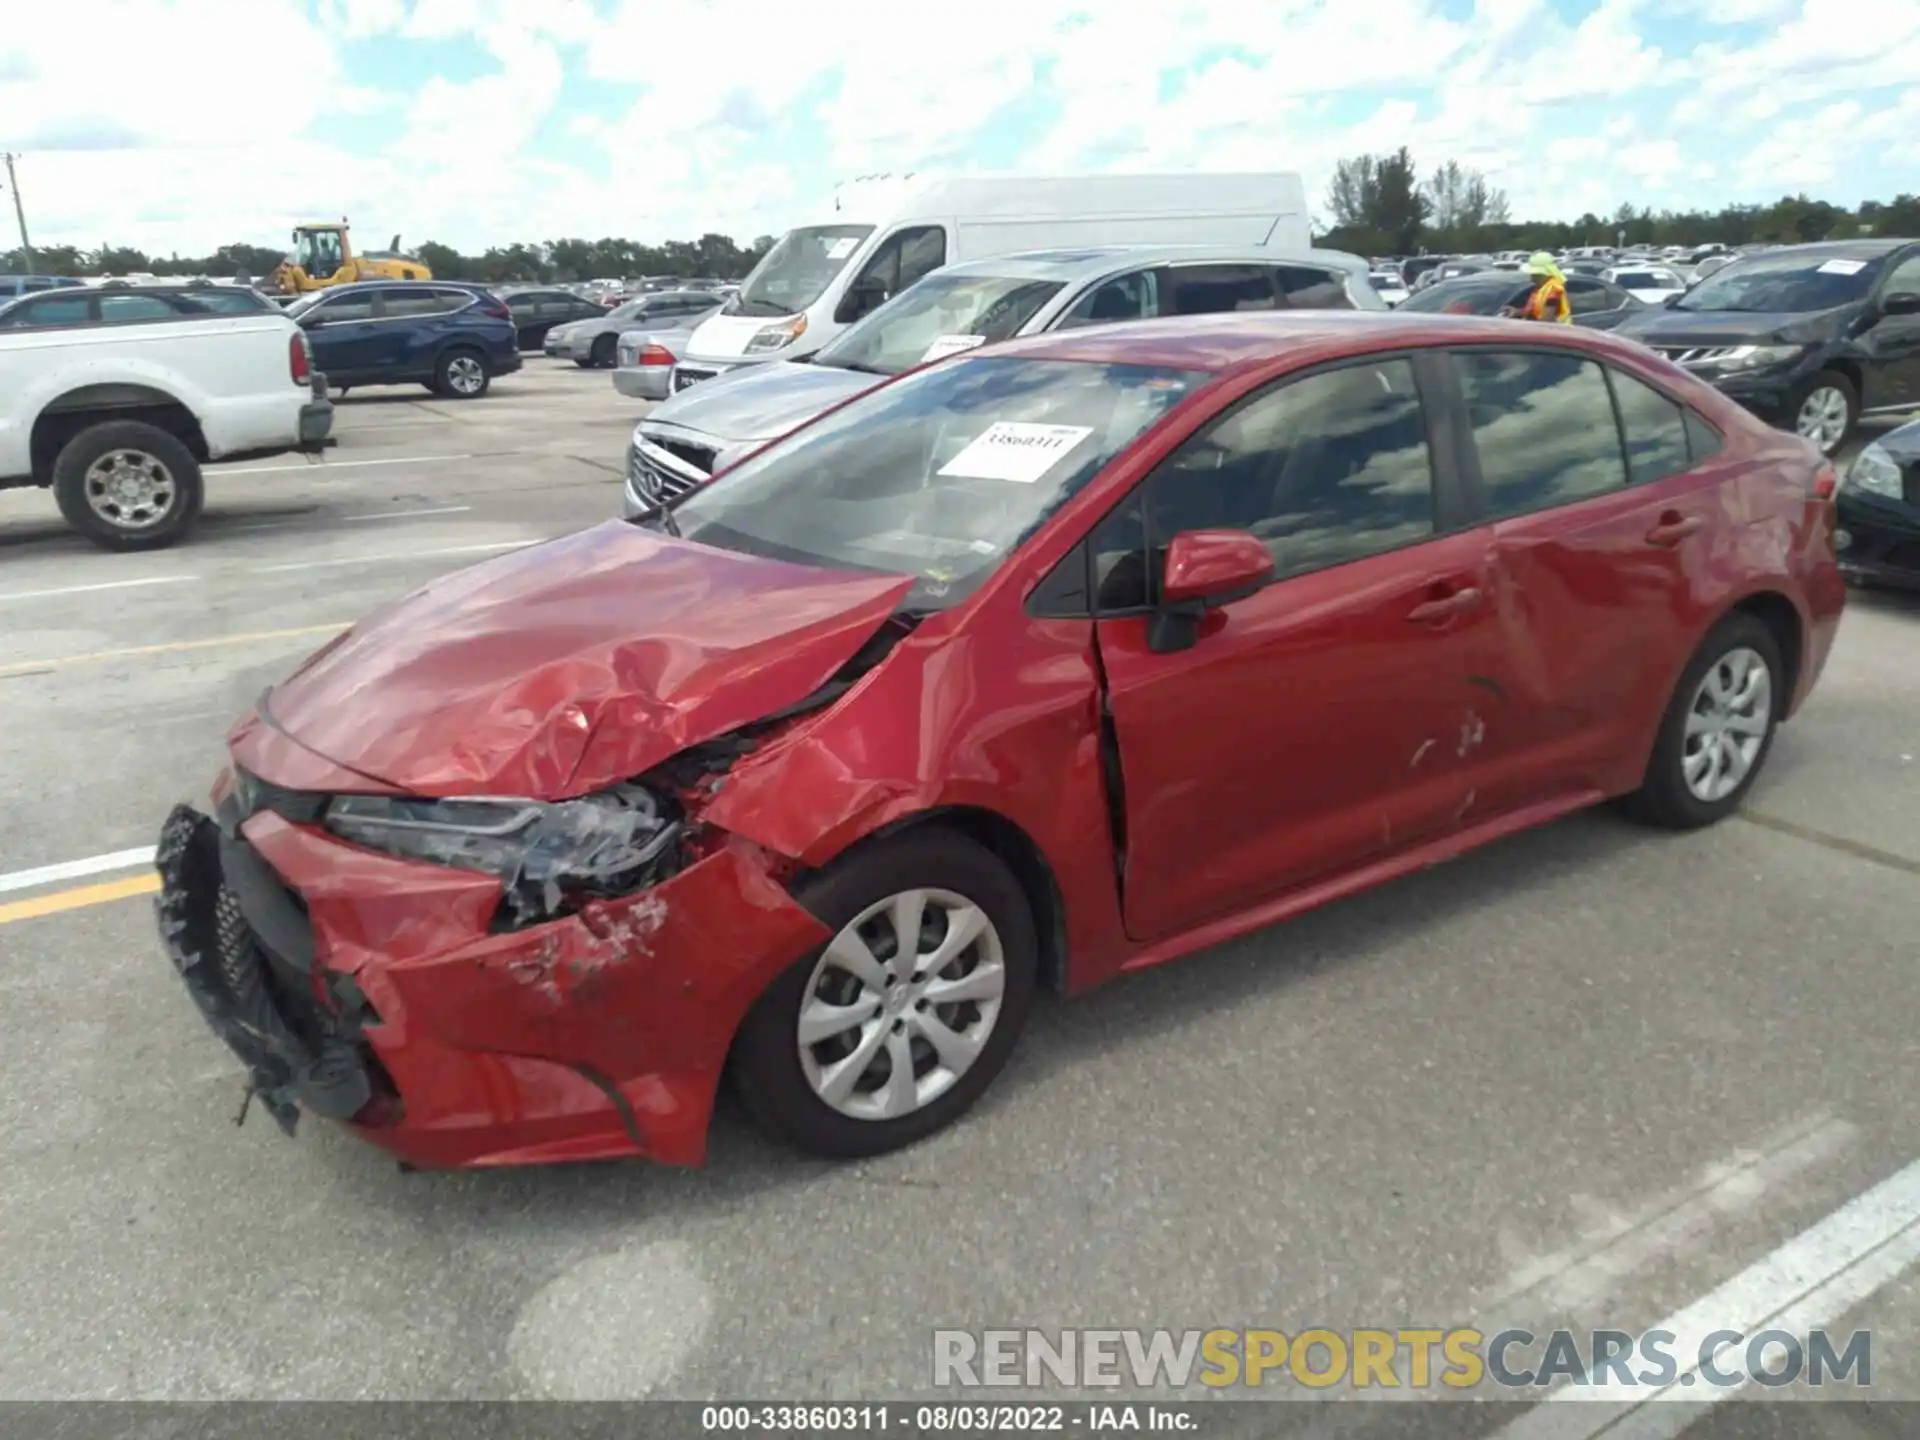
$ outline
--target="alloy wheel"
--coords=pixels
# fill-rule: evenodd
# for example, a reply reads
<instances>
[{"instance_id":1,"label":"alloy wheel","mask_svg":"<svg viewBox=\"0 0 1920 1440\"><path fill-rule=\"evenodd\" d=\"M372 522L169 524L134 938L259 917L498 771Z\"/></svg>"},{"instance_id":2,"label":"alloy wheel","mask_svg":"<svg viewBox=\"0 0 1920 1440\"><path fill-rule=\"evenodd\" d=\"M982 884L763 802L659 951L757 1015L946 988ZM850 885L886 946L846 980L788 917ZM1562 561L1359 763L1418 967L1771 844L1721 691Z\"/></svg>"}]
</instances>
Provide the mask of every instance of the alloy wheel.
<instances>
[{"instance_id":1,"label":"alloy wheel","mask_svg":"<svg viewBox=\"0 0 1920 1440\"><path fill-rule=\"evenodd\" d=\"M460 394L471 395L478 393L485 380L485 373L481 362L470 356L456 356L447 365L447 377L450 387Z\"/></svg>"},{"instance_id":2,"label":"alloy wheel","mask_svg":"<svg viewBox=\"0 0 1920 1440\"><path fill-rule=\"evenodd\" d=\"M961 895L936 888L898 892L866 908L835 936L816 963L804 989L795 1032L802 1072L815 1094L836 1112L860 1120L892 1120L920 1111L953 1087L981 1056L999 1018L1008 975L1000 935L984 910Z\"/></svg>"},{"instance_id":3,"label":"alloy wheel","mask_svg":"<svg viewBox=\"0 0 1920 1440\"><path fill-rule=\"evenodd\" d=\"M1688 710L1681 759L1683 776L1688 789L1698 800L1712 804L1731 794L1747 779L1759 756L1772 723L1772 675L1767 661L1755 650L1742 646L1727 651L1703 674Z\"/></svg>"},{"instance_id":4,"label":"alloy wheel","mask_svg":"<svg viewBox=\"0 0 1920 1440\"><path fill-rule=\"evenodd\" d=\"M163 523L178 500L178 485L170 469L158 458L140 450L118 449L99 457L86 471L83 488L87 506L102 520L123 531L145 531Z\"/></svg>"},{"instance_id":5,"label":"alloy wheel","mask_svg":"<svg viewBox=\"0 0 1920 1440\"><path fill-rule=\"evenodd\" d=\"M1845 435L1848 423L1849 405L1846 395L1835 386L1820 386L1810 391L1803 401L1796 419L1796 433L1818 445L1823 452L1829 452L1838 447Z\"/></svg>"}]
</instances>

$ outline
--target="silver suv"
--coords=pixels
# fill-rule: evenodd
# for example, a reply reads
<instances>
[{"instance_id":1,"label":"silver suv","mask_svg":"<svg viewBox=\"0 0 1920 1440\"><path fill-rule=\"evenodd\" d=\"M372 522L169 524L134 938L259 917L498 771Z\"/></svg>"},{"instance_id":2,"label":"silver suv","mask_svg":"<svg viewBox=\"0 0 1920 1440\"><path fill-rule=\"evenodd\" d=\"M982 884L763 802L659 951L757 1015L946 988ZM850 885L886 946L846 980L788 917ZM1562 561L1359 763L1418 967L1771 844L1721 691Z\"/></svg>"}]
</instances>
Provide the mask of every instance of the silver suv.
<instances>
[{"instance_id":1,"label":"silver suv","mask_svg":"<svg viewBox=\"0 0 1920 1440\"><path fill-rule=\"evenodd\" d=\"M1369 266L1357 256L1329 250L1282 253L1195 246L1131 246L1031 252L960 264L934 271L837 337L805 361L757 364L695 381L698 372L675 367L668 397L636 425L628 448L624 508L629 519L648 514L702 485L724 466L886 379L939 357L1021 335L1109 322L1232 311L1336 308L1380 311L1388 308L1369 283Z\"/></svg>"}]
</instances>

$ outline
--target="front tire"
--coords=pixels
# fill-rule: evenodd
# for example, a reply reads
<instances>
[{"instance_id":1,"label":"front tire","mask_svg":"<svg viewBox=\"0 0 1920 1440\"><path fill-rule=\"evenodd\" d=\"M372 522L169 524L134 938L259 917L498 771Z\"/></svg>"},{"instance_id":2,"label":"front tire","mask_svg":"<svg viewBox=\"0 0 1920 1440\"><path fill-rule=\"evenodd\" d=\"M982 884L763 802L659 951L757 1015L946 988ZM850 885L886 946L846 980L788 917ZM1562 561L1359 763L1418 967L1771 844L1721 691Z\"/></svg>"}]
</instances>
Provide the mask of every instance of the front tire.
<instances>
[{"instance_id":1,"label":"front tire","mask_svg":"<svg viewBox=\"0 0 1920 1440\"><path fill-rule=\"evenodd\" d=\"M936 825L872 842L813 880L799 898L835 935L828 944L782 973L750 1011L736 1039L732 1064L742 1099L758 1123L774 1137L806 1151L836 1159L875 1155L912 1143L953 1122L973 1104L1005 1065L1030 1009L1039 955L1034 920L1021 884L997 857L965 837Z\"/></svg>"},{"instance_id":2,"label":"front tire","mask_svg":"<svg viewBox=\"0 0 1920 1440\"><path fill-rule=\"evenodd\" d=\"M612 335L603 335L596 338L591 348L588 368L608 369L615 368L617 361L616 349L617 339Z\"/></svg>"},{"instance_id":3,"label":"front tire","mask_svg":"<svg viewBox=\"0 0 1920 1440\"><path fill-rule=\"evenodd\" d=\"M1650 823L1673 829L1695 829L1718 822L1739 807L1763 767L1788 697L1779 646L1769 628L1755 617L1738 612L1724 620L1706 637L1683 673L1670 702L1641 788L1626 801L1630 812Z\"/></svg>"},{"instance_id":4,"label":"front tire","mask_svg":"<svg viewBox=\"0 0 1920 1440\"><path fill-rule=\"evenodd\" d=\"M490 386L491 374L484 356L472 349L460 348L449 351L440 358L435 369L434 390L448 399L476 399L486 394Z\"/></svg>"},{"instance_id":5,"label":"front tire","mask_svg":"<svg viewBox=\"0 0 1920 1440\"><path fill-rule=\"evenodd\" d=\"M204 489L200 464L177 436L140 421L115 421L90 426L68 441L53 463L52 488L62 514L72 528L103 549L122 552L160 549L175 543L192 527L203 505Z\"/></svg>"},{"instance_id":6,"label":"front tire","mask_svg":"<svg viewBox=\"0 0 1920 1440\"><path fill-rule=\"evenodd\" d=\"M1852 382L1845 376L1834 371L1821 371L1804 384L1798 393L1793 428L1801 437L1810 440L1826 455L1834 455L1852 434L1859 416L1859 396Z\"/></svg>"}]
</instances>

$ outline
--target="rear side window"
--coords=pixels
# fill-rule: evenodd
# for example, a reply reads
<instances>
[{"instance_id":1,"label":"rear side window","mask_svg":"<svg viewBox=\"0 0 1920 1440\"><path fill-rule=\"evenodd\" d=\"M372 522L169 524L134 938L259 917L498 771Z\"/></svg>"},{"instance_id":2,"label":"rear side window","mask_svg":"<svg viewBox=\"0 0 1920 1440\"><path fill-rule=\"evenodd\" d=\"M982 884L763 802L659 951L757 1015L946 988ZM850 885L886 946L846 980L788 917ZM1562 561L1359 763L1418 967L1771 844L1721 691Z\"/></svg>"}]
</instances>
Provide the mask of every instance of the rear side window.
<instances>
[{"instance_id":1,"label":"rear side window","mask_svg":"<svg viewBox=\"0 0 1920 1440\"><path fill-rule=\"evenodd\" d=\"M1627 461L1632 482L1640 485L1686 471L1692 463L1684 407L1631 376L1615 369L1609 372L1625 441Z\"/></svg>"},{"instance_id":2,"label":"rear side window","mask_svg":"<svg viewBox=\"0 0 1920 1440\"><path fill-rule=\"evenodd\" d=\"M1455 352L1453 356L1479 462L1487 509L1494 518L1520 515L1618 490L1628 481L1607 380L1601 365L1575 356L1537 352L1476 350Z\"/></svg>"},{"instance_id":3,"label":"rear side window","mask_svg":"<svg viewBox=\"0 0 1920 1440\"><path fill-rule=\"evenodd\" d=\"M1176 266L1165 272L1161 311L1162 315L1191 315L1245 311L1264 311L1276 308L1274 283L1266 267L1250 265Z\"/></svg>"},{"instance_id":4,"label":"rear side window","mask_svg":"<svg viewBox=\"0 0 1920 1440\"><path fill-rule=\"evenodd\" d=\"M464 309L474 302L474 296L468 292L455 290L437 290L433 292L434 308L433 313L453 313Z\"/></svg>"},{"instance_id":5,"label":"rear side window","mask_svg":"<svg viewBox=\"0 0 1920 1440\"><path fill-rule=\"evenodd\" d=\"M381 314L389 318L422 316L437 313L443 308L440 297L442 293L423 287L400 287L381 292Z\"/></svg>"},{"instance_id":6,"label":"rear side window","mask_svg":"<svg viewBox=\"0 0 1920 1440\"><path fill-rule=\"evenodd\" d=\"M1605 282L1598 279L1575 275L1568 278L1567 288L1571 311L1576 314L1600 313L1617 308L1624 303L1626 297L1616 295Z\"/></svg>"},{"instance_id":7,"label":"rear side window","mask_svg":"<svg viewBox=\"0 0 1920 1440\"><path fill-rule=\"evenodd\" d=\"M306 313L314 318L330 323L337 323L343 321L372 319L375 299L370 295L363 293L358 295L330 297Z\"/></svg>"},{"instance_id":8,"label":"rear side window","mask_svg":"<svg viewBox=\"0 0 1920 1440\"><path fill-rule=\"evenodd\" d=\"M1274 270L1275 280L1284 297L1285 307L1295 309L1354 309L1343 275L1307 266L1277 266Z\"/></svg>"},{"instance_id":9,"label":"rear side window","mask_svg":"<svg viewBox=\"0 0 1920 1440\"><path fill-rule=\"evenodd\" d=\"M110 324L173 318L177 312L173 304L157 296L115 294L100 296L100 319Z\"/></svg>"}]
</instances>

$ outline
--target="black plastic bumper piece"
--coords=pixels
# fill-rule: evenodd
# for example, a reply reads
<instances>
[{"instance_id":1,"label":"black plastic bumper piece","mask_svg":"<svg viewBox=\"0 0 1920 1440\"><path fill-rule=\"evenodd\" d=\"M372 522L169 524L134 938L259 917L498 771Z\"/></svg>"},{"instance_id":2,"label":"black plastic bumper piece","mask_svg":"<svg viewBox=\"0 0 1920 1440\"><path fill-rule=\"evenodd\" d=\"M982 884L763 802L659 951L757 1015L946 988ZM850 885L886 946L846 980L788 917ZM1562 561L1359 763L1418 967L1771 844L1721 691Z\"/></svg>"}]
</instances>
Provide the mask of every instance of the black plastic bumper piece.
<instances>
[{"instance_id":1,"label":"black plastic bumper piece","mask_svg":"<svg viewBox=\"0 0 1920 1440\"><path fill-rule=\"evenodd\" d=\"M274 992L267 961L227 887L231 913L223 917L222 837L211 819L182 804L171 812L162 830L155 859L163 887L154 905L162 942L202 1016L245 1066L254 1093L287 1135L296 1132L300 1105L328 1119L349 1120L365 1108L374 1095L374 1079L357 1043L331 1034L310 1042L290 1020Z\"/></svg>"}]
</instances>

